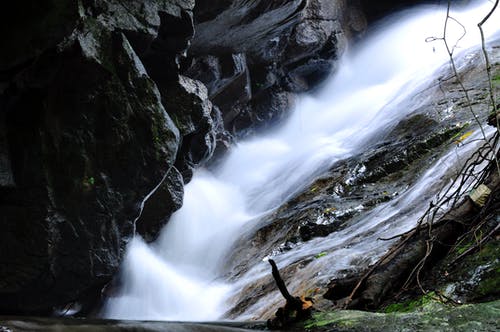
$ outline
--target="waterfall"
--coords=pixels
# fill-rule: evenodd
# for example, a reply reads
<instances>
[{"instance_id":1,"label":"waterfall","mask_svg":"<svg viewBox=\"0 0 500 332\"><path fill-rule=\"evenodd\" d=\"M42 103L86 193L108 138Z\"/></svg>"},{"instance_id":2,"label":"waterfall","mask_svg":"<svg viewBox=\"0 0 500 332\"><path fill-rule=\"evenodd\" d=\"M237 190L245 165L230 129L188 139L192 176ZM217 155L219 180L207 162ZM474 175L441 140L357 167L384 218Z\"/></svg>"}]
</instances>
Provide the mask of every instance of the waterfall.
<instances>
[{"instance_id":1,"label":"waterfall","mask_svg":"<svg viewBox=\"0 0 500 332\"><path fill-rule=\"evenodd\" d=\"M118 295L108 298L103 315L108 318L162 320L211 320L220 318L228 309L228 298L252 280L270 272L266 265L258 262L243 276L234 282L227 282L222 268L233 244L242 236L242 232L258 224L262 218L305 188L315 178L337 161L363 151L375 134L382 132L412 111L411 107L401 107L411 95L434 79L433 73L449 60L442 41L426 42L427 37L442 37L446 8L434 6L425 6L403 12L384 21L359 45L350 49L342 59L339 71L329 79L320 92L313 96L302 96L287 122L263 135L236 144L217 170L211 172L201 169L196 171L191 182L185 188L184 205L171 218L156 242L148 246L139 236L132 239L128 246L121 270L123 283ZM329 268L328 274L352 265L355 257L363 257L369 253L372 261L383 254L389 244L376 242L376 238L385 235L396 234L413 226L432 192L429 184L441 185L447 168L453 161L454 152L446 155L422 176L420 180L397 199L379 207L370 213L353 228L334 233L326 239L314 239L298 249L290 251L277 258L278 262L284 263L322 251L331 251L337 265ZM457 42L456 54L478 44L480 40L476 25L491 7L491 3L481 1L481 5L452 14L467 28L467 34L461 39L462 26L450 21L446 37L451 46ZM242 318L260 317L264 310L258 307L277 300L270 296L250 308ZM405 221L390 227L390 215ZM492 17L489 24L498 29L499 17ZM322 270L311 262L310 273Z\"/></svg>"}]
</instances>

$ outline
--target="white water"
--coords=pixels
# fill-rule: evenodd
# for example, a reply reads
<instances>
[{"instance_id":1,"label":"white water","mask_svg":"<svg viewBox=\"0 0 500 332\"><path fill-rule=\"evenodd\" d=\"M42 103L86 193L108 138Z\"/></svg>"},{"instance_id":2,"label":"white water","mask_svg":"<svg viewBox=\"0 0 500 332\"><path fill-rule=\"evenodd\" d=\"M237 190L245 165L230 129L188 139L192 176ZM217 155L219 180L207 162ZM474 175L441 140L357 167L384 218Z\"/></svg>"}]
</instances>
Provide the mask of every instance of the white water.
<instances>
[{"instance_id":1,"label":"white water","mask_svg":"<svg viewBox=\"0 0 500 332\"><path fill-rule=\"evenodd\" d=\"M449 59L441 42L425 43L426 37L441 37L446 10L441 7L425 7L394 18L364 42L361 47L346 54L337 74L331 78L319 95L312 97L303 97L287 123L269 134L240 143L233 149L219 169L212 173L202 170L195 172L193 179L186 187L183 207L174 214L156 242L149 247L138 236L130 242L122 269L123 285L119 295L108 299L104 315L109 318L171 320L211 320L219 318L228 308L227 300L246 284L270 271L262 264L257 265L234 285L223 281L221 268L230 248L248 226L259 222L260 217L276 208L307 185L315 177L337 161L361 151L374 133L379 133L407 114L402 104L424 84L433 78L432 73ZM421 180L395 201L377 208L353 228L335 233L325 239L315 239L299 250L291 251L276 259L283 264L321 251L335 248L336 270L352 266L355 257L365 257L365 264L382 254L388 244L375 240L382 234L395 234L412 226L426 201L419 197L419 204L413 203L417 197L429 192L429 183L438 183L446 169L447 156L424 176ZM468 35L460 41L460 51L480 41L475 26L491 7L491 2L486 5L454 16L467 26ZM461 28L450 21L448 40L451 45L461 34ZM264 313L256 306L247 312L245 318L253 318ZM484 26L488 34L498 28L498 16L490 18L494 28ZM406 221L395 226L390 225L390 215ZM380 233L372 233L373 229L380 229ZM402 210L401 206L416 207Z\"/></svg>"}]
</instances>

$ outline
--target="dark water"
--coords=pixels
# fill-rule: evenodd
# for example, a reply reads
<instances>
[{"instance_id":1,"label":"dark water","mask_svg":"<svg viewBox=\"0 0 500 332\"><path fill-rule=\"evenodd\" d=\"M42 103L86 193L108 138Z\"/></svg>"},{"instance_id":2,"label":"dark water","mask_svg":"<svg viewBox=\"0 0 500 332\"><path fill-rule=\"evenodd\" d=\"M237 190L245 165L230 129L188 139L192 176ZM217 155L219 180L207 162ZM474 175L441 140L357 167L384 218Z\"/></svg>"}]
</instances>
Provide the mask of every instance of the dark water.
<instances>
[{"instance_id":1,"label":"dark water","mask_svg":"<svg viewBox=\"0 0 500 332\"><path fill-rule=\"evenodd\" d=\"M60 318L40 318L18 317L0 317L0 332L35 331L73 331L77 332L82 331L132 331L136 332L165 331L178 331L182 332L186 331L207 332L215 332L219 331L224 332L261 331L265 329L265 322L253 322L249 323L241 322L217 322L201 323L179 322L143 321L98 320L88 319Z\"/></svg>"}]
</instances>

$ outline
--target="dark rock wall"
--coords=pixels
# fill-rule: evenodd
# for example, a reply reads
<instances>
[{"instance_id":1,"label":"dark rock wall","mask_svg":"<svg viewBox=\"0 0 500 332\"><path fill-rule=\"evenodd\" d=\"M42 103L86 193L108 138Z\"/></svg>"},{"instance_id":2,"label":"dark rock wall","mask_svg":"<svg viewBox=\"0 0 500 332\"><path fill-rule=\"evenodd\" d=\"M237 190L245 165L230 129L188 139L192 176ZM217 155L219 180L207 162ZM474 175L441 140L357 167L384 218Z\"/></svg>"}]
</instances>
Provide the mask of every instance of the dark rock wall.
<instances>
[{"instance_id":1,"label":"dark rock wall","mask_svg":"<svg viewBox=\"0 0 500 332\"><path fill-rule=\"evenodd\" d=\"M162 183L145 204L143 213L137 222L137 231L148 239L153 239L170 214L182 205L183 172L209 157L213 150L211 107L202 84L179 75L179 58L186 49L193 34L192 1L95 1L63 2L55 1L18 1L1 23L12 32L0 54L0 91L1 95L0 132L0 258L0 313L27 313L50 314L58 307L74 301L90 306L90 302L115 273L127 240L133 233L134 221L139 214L142 201L158 184Z\"/></svg>"}]
</instances>

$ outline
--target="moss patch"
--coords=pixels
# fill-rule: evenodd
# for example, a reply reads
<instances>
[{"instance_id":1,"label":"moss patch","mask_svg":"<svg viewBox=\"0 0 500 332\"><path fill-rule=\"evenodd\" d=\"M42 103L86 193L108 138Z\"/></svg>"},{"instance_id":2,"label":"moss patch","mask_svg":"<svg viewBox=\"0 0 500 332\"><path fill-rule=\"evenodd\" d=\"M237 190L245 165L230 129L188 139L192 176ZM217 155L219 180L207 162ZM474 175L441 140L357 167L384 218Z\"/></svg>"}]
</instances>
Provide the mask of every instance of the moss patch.
<instances>
[{"instance_id":1,"label":"moss patch","mask_svg":"<svg viewBox=\"0 0 500 332\"><path fill-rule=\"evenodd\" d=\"M492 78L492 82L494 86L500 86L500 73L496 73Z\"/></svg>"},{"instance_id":2,"label":"moss patch","mask_svg":"<svg viewBox=\"0 0 500 332\"><path fill-rule=\"evenodd\" d=\"M424 295L414 300L409 300L401 303L397 303L391 304L385 308L385 313L400 312L408 312L413 311L428 304L432 302L434 297L436 296L434 292L429 293Z\"/></svg>"},{"instance_id":3,"label":"moss patch","mask_svg":"<svg viewBox=\"0 0 500 332\"><path fill-rule=\"evenodd\" d=\"M500 301L467 305L456 307L441 304L437 302L431 301L417 310L403 313L399 312L388 313L384 314L359 311L338 311L314 314L313 318L295 330L304 329L310 331L391 331L492 331L496 330L498 326L497 322L500 315Z\"/></svg>"},{"instance_id":4,"label":"moss patch","mask_svg":"<svg viewBox=\"0 0 500 332\"><path fill-rule=\"evenodd\" d=\"M478 250L458 260L457 264L450 268L449 262L454 260L466 250L476 244L477 240L470 236L463 241L460 245L457 245L453 253L444 263L440 273L442 275L446 273L446 286L442 287L444 293L458 301L467 302L487 301L497 299L500 294L500 240L493 240L484 245ZM452 289L451 293L447 292L447 288Z\"/></svg>"}]
</instances>

